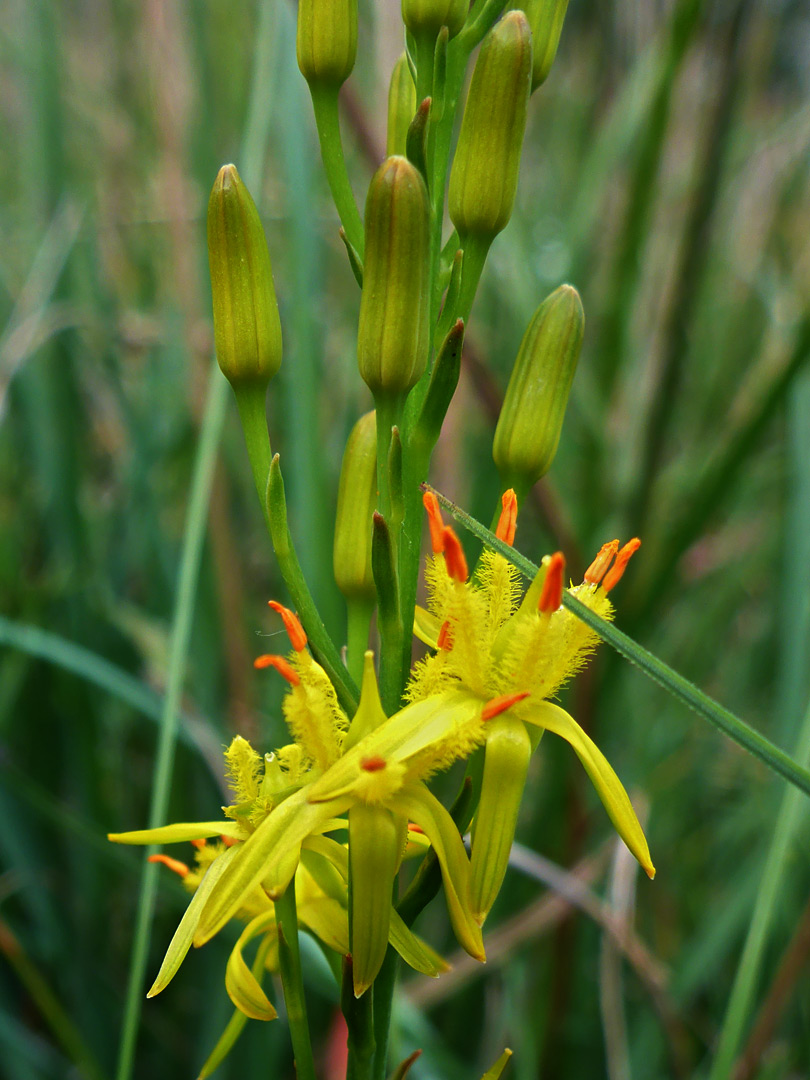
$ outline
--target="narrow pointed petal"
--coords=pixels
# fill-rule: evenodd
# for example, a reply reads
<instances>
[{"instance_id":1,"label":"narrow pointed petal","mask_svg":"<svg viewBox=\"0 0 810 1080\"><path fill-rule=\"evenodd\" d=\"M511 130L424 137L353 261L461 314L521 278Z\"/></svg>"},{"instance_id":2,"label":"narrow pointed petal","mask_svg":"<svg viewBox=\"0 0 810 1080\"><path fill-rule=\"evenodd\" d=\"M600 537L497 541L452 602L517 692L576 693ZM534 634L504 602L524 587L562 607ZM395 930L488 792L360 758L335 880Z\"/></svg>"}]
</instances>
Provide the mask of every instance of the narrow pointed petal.
<instances>
[{"instance_id":1,"label":"narrow pointed petal","mask_svg":"<svg viewBox=\"0 0 810 1080\"><path fill-rule=\"evenodd\" d=\"M382 965L388 944L392 892L398 857L398 829L391 813L383 808L358 803L349 810L349 852L352 888L351 903L351 947L355 996L360 997L373 982Z\"/></svg>"},{"instance_id":2,"label":"narrow pointed petal","mask_svg":"<svg viewBox=\"0 0 810 1080\"><path fill-rule=\"evenodd\" d=\"M506 1048L498 1059L483 1076L481 1080L499 1080L513 1053L511 1049Z\"/></svg>"},{"instance_id":3,"label":"narrow pointed petal","mask_svg":"<svg viewBox=\"0 0 810 1080\"><path fill-rule=\"evenodd\" d=\"M244 844L235 849L237 853L203 911L194 941L195 946L203 944L216 934L235 913L251 890L261 883L265 889L282 890L292 877L302 841L309 834L319 829L326 820L343 812L348 807L348 800L327 802L314 805L307 802L307 788L302 788L276 807Z\"/></svg>"},{"instance_id":4,"label":"narrow pointed petal","mask_svg":"<svg viewBox=\"0 0 810 1080\"><path fill-rule=\"evenodd\" d=\"M524 722L513 717L500 716L489 723L480 800L474 825L471 860L471 905L476 920L482 925L500 891L506 872L532 749Z\"/></svg>"},{"instance_id":5,"label":"narrow pointed petal","mask_svg":"<svg viewBox=\"0 0 810 1080\"><path fill-rule=\"evenodd\" d=\"M390 914L389 942L409 966L415 970L430 977L437 977L450 969L450 965L424 941L412 932L393 907Z\"/></svg>"},{"instance_id":6,"label":"narrow pointed petal","mask_svg":"<svg viewBox=\"0 0 810 1080\"><path fill-rule=\"evenodd\" d=\"M549 702L544 702L524 709L522 718L567 740L583 764L616 830L649 877L653 878L655 874L646 839L626 791L607 760L595 744L570 715L561 708Z\"/></svg>"},{"instance_id":7,"label":"narrow pointed petal","mask_svg":"<svg viewBox=\"0 0 810 1080\"><path fill-rule=\"evenodd\" d=\"M210 896L239 850L237 847L231 847L216 858L210 865L192 898L172 938L155 981L149 991L147 997L154 997L164 989L172 979L181 965L192 943L203 910Z\"/></svg>"},{"instance_id":8,"label":"narrow pointed petal","mask_svg":"<svg viewBox=\"0 0 810 1080\"><path fill-rule=\"evenodd\" d=\"M342 750L344 754L363 738L378 728L386 721L387 717L382 707L374 664L374 654L369 649L364 656L364 665L360 701L355 715L343 742Z\"/></svg>"},{"instance_id":9,"label":"narrow pointed petal","mask_svg":"<svg viewBox=\"0 0 810 1080\"><path fill-rule=\"evenodd\" d=\"M412 784L398 796L398 807L426 833L433 847L441 867L447 904L454 932L461 945L474 958L484 962L485 956L480 927L472 914L470 902L470 867L459 832L449 813L424 784Z\"/></svg>"},{"instance_id":10,"label":"narrow pointed petal","mask_svg":"<svg viewBox=\"0 0 810 1080\"><path fill-rule=\"evenodd\" d=\"M234 1005L247 1016L253 1019L269 1021L277 1017L276 1011L264 992L258 980L245 961L241 951L257 936L275 930L275 915L273 910L258 916L251 921L240 936L230 955L226 968L225 981L226 990Z\"/></svg>"},{"instance_id":11,"label":"narrow pointed petal","mask_svg":"<svg viewBox=\"0 0 810 1080\"><path fill-rule=\"evenodd\" d=\"M236 822L223 820L213 822L187 823L178 823L152 829L138 830L121 833L111 833L106 837L112 842L135 845L165 844L191 841L224 835L239 840L244 837L244 832Z\"/></svg>"},{"instance_id":12,"label":"narrow pointed petal","mask_svg":"<svg viewBox=\"0 0 810 1080\"><path fill-rule=\"evenodd\" d=\"M298 903L299 922L310 930L327 946L343 956L349 953L349 930L347 909L330 897L321 894L317 899L313 897Z\"/></svg>"}]
</instances>

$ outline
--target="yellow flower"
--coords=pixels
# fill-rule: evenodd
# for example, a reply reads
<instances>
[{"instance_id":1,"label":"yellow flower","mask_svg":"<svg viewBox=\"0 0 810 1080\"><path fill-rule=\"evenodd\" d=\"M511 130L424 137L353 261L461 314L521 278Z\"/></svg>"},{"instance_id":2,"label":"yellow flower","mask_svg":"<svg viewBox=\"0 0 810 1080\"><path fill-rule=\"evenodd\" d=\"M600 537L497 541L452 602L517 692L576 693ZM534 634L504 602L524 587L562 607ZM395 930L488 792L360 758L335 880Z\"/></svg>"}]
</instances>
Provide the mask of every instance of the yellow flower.
<instances>
[{"instance_id":1,"label":"yellow flower","mask_svg":"<svg viewBox=\"0 0 810 1080\"><path fill-rule=\"evenodd\" d=\"M502 714L490 707L481 795L472 833L471 902L477 921L482 924L494 902L505 874L530 756L543 730L549 730L567 740L582 761L617 831L651 878L654 873L646 841L624 788L599 749L568 713L548 700L581 668L599 640L596 634L561 605L565 561L560 553L545 558L535 580L521 599L518 572L502 555L485 550L473 578L469 581L462 549L452 529L443 525L435 495L425 495L434 554L427 564L428 611L417 610L415 633L436 651L417 665L405 693L413 704L450 694L483 705L499 698L511 707ZM608 596L640 542L634 539L620 550L617 540L604 545L580 584L569 591L602 618L611 619L614 611ZM517 509L513 491L506 492L497 535L508 544L513 542Z\"/></svg>"}]
</instances>

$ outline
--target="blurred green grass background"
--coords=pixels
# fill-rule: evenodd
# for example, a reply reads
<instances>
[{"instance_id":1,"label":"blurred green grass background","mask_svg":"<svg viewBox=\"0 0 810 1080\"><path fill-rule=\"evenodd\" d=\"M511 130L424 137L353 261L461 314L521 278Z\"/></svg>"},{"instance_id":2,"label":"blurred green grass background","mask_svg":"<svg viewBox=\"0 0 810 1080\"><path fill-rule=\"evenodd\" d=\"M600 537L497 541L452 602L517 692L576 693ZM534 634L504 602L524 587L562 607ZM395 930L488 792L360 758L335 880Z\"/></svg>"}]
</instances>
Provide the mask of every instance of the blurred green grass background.
<instances>
[{"instance_id":1,"label":"blurred green grass background","mask_svg":"<svg viewBox=\"0 0 810 1080\"><path fill-rule=\"evenodd\" d=\"M284 0L7 1L0 10L0 610L0 1070L14 1080L115 1075L142 854L109 846L104 833L146 823L184 529L212 347L204 229L204 205L218 166L230 159L264 177L254 189L267 230L285 334L285 361L270 393L271 436L285 466L292 529L315 596L337 641L343 641L343 610L331 576L332 526L340 455L351 423L371 404L357 373L354 346L359 294L346 262L320 166L307 90L294 61L294 8ZM433 464L435 486L488 522L499 491L490 451L494 420L523 329L540 299L564 280L581 290L588 324L558 459L521 517L517 545L533 558L561 546L576 576L604 539L639 534L645 543L617 593L618 625L798 758L806 756L810 578L810 96L810 20L800 0L572 0L556 67L532 102L516 215L493 249L471 325L461 384ZM509 1044L514 1078L707 1076L721 1030L738 1029L726 1076L782 1078L810 1076L810 922L807 812L802 799L784 806L784 784L605 650L569 692L570 706L641 800L659 877L637 884L577 763L549 737L534 759L518 839L546 861L520 856L488 925L489 965L432 983L410 983L397 1011L396 1049L426 1048L414 1077L475 1078ZM268 750L282 738L277 684L252 672L251 659L279 629L264 601L284 594L262 526L234 408L230 400L207 515L168 818L206 819L222 801L218 748L237 730ZM231 1012L222 982L227 939L191 956L166 994L145 1005L134 1064L135 1077L194 1077ZM382 152L386 78L400 47L397 0L361 1L361 59L344 96L345 141L358 201ZM284 1024L251 1024L220 1076L292 1076ZM162 876L148 968L153 974L181 911L185 894ZM310 999L327 1080L336 991L313 969ZM431 942L452 951L440 903L421 922ZM756 904L758 937L750 937L729 1022L723 1023Z\"/></svg>"}]
</instances>

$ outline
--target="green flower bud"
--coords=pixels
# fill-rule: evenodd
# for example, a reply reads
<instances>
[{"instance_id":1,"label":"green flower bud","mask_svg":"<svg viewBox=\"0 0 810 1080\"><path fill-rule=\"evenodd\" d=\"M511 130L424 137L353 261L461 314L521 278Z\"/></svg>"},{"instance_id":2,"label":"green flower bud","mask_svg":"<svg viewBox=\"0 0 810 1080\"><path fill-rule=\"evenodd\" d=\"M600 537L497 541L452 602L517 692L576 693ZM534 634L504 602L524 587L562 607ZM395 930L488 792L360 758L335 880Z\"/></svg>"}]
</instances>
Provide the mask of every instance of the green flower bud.
<instances>
[{"instance_id":1,"label":"green flower bud","mask_svg":"<svg viewBox=\"0 0 810 1080\"><path fill-rule=\"evenodd\" d=\"M359 419L352 429L344 453L340 477L333 554L334 574L337 585L347 599L374 602L376 595L371 563L372 519L377 500L376 415L372 410Z\"/></svg>"},{"instance_id":2,"label":"green flower bud","mask_svg":"<svg viewBox=\"0 0 810 1080\"><path fill-rule=\"evenodd\" d=\"M513 11L506 15L484 39L473 73L450 177L449 190L449 214L462 239L471 235L490 240L505 227L511 215L516 191L530 85L532 58L531 30L523 11Z\"/></svg>"},{"instance_id":3,"label":"green flower bud","mask_svg":"<svg viewBox=\"0 0 810 1080\"><path fill-rule=\"evenodd\" d=\"M426 366L429 335L429 215L426 186L418 170L404 157L394 155L385 161L372 178L366 203L364 272L358 328L358 357L360 373L374 395L402 396L418 381Z\"/></svg>"},{"instance_id":4,"label":"green flower bud","mask_svg":"<svg viewBox=\"0 0 810 1080\"><path fill-rule=\"evenodd\" d=\"M532 31L533 57L531 92L533 93L546 79L556 56L562 28L569 0L522 0L520 5L526 14Z\"/></svg>"},{"instance_id":5,"label":"green flower bud","mask_svg":"<svg viewBox=\"0 0 810 1080\"><path fill-rule=\"evenodd\" d=\"M328 85L338 89L351 73L356 60L358 20L357 0L299 0L297 30L297 57L299 69L309 84Z\"/></svg>"},{"instance_id":6,"label":"green flower bud","mask_svg":"<svg viewBox=\"0 0 810 1080\"><path fill-rule=\"evenodd\" d=\"M267 243L255 203L232 164L221 168L212 190L209 202L207 227L216 353L220 368L235 390L249 386L264 388L280 366L282 353L281 328Z\"/></svg>"},{"instance_id":7,"label":"green flower bud","mask_svg":"<svg viewBox=\"0 0 810 1080\"><path fill-rule=\"evenodd\" d=\"M582 344L584 329L584 314L579 295L571 285L561 285L539 306L524 335L510 379L496 429L493 447L493 455L504 488L513 487L521 498L550 467L556 453L565 411Z\"/></svg>"},{"instance_id":8,"label":"green flower bud","mask_svg":"<svg viewBox=\"0 0 810 1080\"><path fill-rule=\"evenodd\" d=\"M447 26L451 38L460 32L465 22L469 9L469 0L402 0L401 9L404 25L416 36L424 34L436 37L443 26Z\"/></svg>"},{"instance_id":9,"label":"green flower bud","mask_svg":"<svg viewBox=\"0 0 810 1080\"><path fill-rule=\"evenodd\" d=\"M386 152L388 156L396 154L404 155L406 151L406 141L409 127L416 111L416 91L406 54L404 51L393 68L389 89L388 104L388 120Z\"/></svg>"}]
</instances>

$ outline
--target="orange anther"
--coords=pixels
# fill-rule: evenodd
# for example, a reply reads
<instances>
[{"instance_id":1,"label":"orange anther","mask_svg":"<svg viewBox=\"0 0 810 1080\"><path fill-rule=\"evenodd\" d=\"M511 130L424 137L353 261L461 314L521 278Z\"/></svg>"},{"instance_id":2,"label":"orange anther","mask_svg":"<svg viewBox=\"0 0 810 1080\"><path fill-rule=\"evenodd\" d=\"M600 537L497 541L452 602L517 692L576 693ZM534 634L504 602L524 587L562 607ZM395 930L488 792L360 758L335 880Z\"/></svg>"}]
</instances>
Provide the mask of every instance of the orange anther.
<instances>
[{"instance_id":1,"label":"orange anther","mask_svg":"<svg viewBox=\"0 0 810 1080\"><path fill-rule=\"evenodd\" d=\"M289 609L274 600L269 600L268 605L281 616L286 630L294 650L298 652L302 651L307 645L307 636L297 616Z\"/></svg>"},{"instance_id":2,"label":"orange anther","mask_svg":"<svg viewBox=\"0 0 810 1080\"><path fill-rule=\"evenodd\" d=\"M377 755L368 757L362 759L360 764L362 769L367 772L374 772L382 770L386 767L386 760L381 756Z\"/></svg>"},{"instance_id":3,"label":"orange anther","mask_svg":"<svg viewBox=\"0 0 810 1080\"><path fill-rule=\"evenodd\" d=\"M502 495L502 509L496 531L496 536L509 545L513 545L516 528L518 505L515 491L510 488Z\"/></svg>"},{"instance_id":4,"label":"orange anther","mask_svg":"<svg viewBox=\"0 0 810 1080\"><path fill-rule=\"evenodd\" d=\"M598 584L602 579L611 563L619 550L619 540L614 540L603 545L592 563L586 571L584 577L584 582L590 584Z\"/></svg>"},{"instance_id":5,"label":"orange anther","mask_svg":"<svg viewBox=\"0 0 810 1080\"><path fill-rule=\"evenodd\" d=\"M180 876L184 878L189 872L189 866L180 861L164 854L155 854L148 856L148 861L154 863L161 863Z\"/></svg>"},{"instance_id":6,"label":"orange anther","mask_svg":"<svg viewBox=\"0 0 810 1080\"><path fill-rule=\"evenodd\" d=\"M258 656L254 661L254 668L259 670L271 667L275 668L292 686L296 686L300 684L300 679L297 673L288 661L284 658L280 656L269 654Z\"/></svg>"},{"instance_id":7,"label":"orange anther","mask_svg":"<svg viewBox=\"0 0 810 1080\"><path fill-rule=\"evenodd\" d=\"M220 838L221 840L226 847L230 847L235 845L240 842L238 839L221 833Z\"/></svg>"},{"instance_id":8,"label":"orange anther","mask_svg":"<svg viewBox=\"0 0 810 1080\"><path fill-rule=\"evenodd\" d=\"M481 717L484 722L490 720L504 712L519 702L530 696L529 690L508 695L502 695L491 700L483 707Z\"/></svg>"},{"instance_id":9,"label":"orange anther","mask_svg":"<svg viewBox=\"0 0 810 1080\"><path fill-rule=\"evenodd\" d=\"M437 497L432 491L426 491L423 495L423 504L427 512L430 532L432 550L434 554L440 554L444 549L444 538L443 534L444 526Z\"/></svg>"},{"instance_id":10,"label":"orange anther","mask_svg":"<svg viewBox=\"0 0 810 1080\"><path fill-rule=\"evenodd\" d=\"M550 615L560 607L562 599L565 559L561 552L556 552L550 559L537 609L542 613Z\"/></svg>"},{"instance_id":11,"label":"orange anther","mask_svg":"<svg viewBox=\"0 0 810 1080\"><path fill-rule=\"evenodd\" d=\"M439 633L437 641L437 650L451 651L453 642L450 624L449 620L445 620L442 624Z\"/></svg>"},{"instance_id":12,"label":"orange anther","mask_svg":"<svg viewBox=\"0 0 810 1080\"><path fill-rule=\"evenodd\" d=\"M448 575L452 578L462 583L466 583L468 576L468 567L462 546L452 527L446 525L443 529L444 553Z\"/></svg>"},{"instance_id":13,"label":"orange anther","mask_svg":"<svg viewBox=\"0 0 810 1080\"><path fill-rule=\"evenodd\" d=\"M193 846L198 850L205 847L207 841L203 838L197 838L190 841Z\"/></svg>"},{"instance_id":14,"label":"orange anther","mask_svg":"<svg viewBox=\"0 0 810 1080\"><path fill-rule=\"evenodd\" d=\"M412 822L408 822L408 831L423 835L424 835L424 830L419 826Z\"/></svg>"},{"instance_id":15,"label":"orange anther","mask_svg":"<svg viewBox=\"0 0 810 1080\"><path fill-rule=\"evenodd\" d=\"M610 592L621 579L625 570L627 564L632 556L642 544L639 538L633 538L626 544L621 549L618 553L614 564L608 573L606 574L602 583L606 592Z\"/></svg>"}]
</instances>

